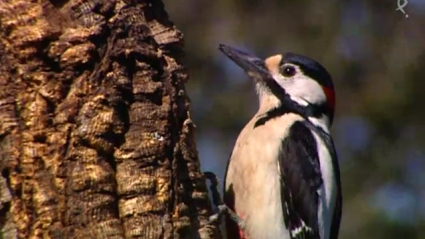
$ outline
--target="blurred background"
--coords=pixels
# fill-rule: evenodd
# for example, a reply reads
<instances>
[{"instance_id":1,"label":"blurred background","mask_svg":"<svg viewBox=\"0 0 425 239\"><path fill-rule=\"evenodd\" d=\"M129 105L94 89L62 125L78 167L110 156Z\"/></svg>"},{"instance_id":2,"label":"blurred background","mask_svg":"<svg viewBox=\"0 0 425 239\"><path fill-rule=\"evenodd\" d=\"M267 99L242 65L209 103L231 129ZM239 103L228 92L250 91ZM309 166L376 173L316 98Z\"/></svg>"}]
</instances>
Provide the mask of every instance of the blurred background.
<instances>
[{"instance_id":1,"label":"blurred background","mask_svg":"<svg viewBox=\"0 0 425 239\"><path fill-rule=\"evenodd\" d=\"M190 80L187 85L187 91L191 100L191 115L197 126L197 143L203 170L214 171L223 182L226 163L239 132L257 110L257 99L252 82L242 70L217 50L218 43L224 43L249 52L263 58L278 53L293 52L307 55L323 64L333 76L337 97L337 108L332 132L339 155L343 185L344 205L340 238L349 239L425 238L425 164L425 0L409 0L404 10L408 17L402 11L396 11L398 0L347 0L343 1L281 0L258 1L254 0L163 0L170 18L185 35L186 64L190 73Z\"/></svg>"}]
</instances>

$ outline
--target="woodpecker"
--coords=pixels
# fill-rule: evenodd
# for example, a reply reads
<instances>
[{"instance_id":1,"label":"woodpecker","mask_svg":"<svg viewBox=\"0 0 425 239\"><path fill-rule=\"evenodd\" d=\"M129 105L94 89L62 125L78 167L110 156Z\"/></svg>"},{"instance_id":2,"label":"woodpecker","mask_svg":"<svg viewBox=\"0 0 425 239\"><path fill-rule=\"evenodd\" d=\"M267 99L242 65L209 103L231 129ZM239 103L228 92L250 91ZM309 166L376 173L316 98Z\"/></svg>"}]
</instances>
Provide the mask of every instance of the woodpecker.
<instances>
[{"instance_id":1,"label":"woodpecker","mask_svg":"<svg viewBox=\"0 0 425 239\"><path fill-rule=\"evenodd\" d=\"M334 239L338 238L342 209L342 199L339 167L336 153L329 129L333 121L335 102L334 86L330 75L323 66L308 57L292 53L274 55L263 60L249 54L221 43L219 49L228 57L247 72L254 81L259 100L259 107L257 112L239 134L227 165L224 187L224 203L243 221L244 229L227 215L225 222L228 239Z\"/></svg>"}]
</instances>

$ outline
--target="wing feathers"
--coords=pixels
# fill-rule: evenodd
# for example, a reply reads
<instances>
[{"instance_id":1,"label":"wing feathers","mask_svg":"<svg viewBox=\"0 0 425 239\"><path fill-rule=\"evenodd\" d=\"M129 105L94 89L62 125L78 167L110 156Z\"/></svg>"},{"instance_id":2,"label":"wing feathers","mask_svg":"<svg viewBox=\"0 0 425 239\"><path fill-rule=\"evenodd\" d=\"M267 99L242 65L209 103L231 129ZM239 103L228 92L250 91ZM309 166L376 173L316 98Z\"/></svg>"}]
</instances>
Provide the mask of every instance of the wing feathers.
<instances>
[{"instance_id":1,"label":"wing feathers","mask_svg":"<svg viewBox=\"0 0 425 239\"><path fill-rule=\"evenodd\" d=\"M295 239L299 239L303 238L308 239L319 238L318 217L318 195L317 191L322 183L322 179L320 171L320 164L317 152L317 145L314 137L310 130L304 126L302 122L296 122L291 127L288 135L282 143L281 151L278 162L281 176L281 189L282 207L284 212L285 222L286 226L291 233L291 238Z\"/></svg>"}]
</instances>

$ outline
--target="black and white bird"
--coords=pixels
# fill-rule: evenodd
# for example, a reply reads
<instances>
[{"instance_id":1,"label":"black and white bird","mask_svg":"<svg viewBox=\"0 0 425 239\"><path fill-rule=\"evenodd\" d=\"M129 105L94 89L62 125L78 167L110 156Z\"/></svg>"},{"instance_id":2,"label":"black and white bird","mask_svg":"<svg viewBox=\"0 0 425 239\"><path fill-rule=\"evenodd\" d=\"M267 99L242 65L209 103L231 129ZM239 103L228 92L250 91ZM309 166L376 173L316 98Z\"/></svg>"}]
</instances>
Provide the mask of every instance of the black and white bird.
<instances>
[{"instance_id":1,"label":"black and white bird","mask_svg":"<svg viewBox=\"0 0 425 239\"><path fill-rule=\"evenodd\" d=\"M240 228L232 219L226 218L226 230L229 239L337 239L341 220L342 200L339 167L333 142L329 130L333 120L335 101L334 87L330 74L317 62L307 57L292 53L274 55L264 60L225 45L220 45L220 50L248 73L254 80L259 99L259 110L242 130L237 139L226 169L224 203L242 219L245 228Z\"/></svg>"}]
</instances>

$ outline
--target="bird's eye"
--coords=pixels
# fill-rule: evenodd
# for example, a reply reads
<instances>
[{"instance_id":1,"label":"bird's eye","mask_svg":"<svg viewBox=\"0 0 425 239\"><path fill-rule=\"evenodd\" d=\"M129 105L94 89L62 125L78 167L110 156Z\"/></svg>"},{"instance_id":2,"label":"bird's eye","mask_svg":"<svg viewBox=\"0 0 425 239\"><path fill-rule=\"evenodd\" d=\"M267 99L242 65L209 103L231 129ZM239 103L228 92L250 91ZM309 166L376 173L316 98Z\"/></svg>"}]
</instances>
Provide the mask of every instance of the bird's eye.
<instances>
[{"instance_id":1,"label":"bird's eye","mask_svg":"<svg viewBox=\"0 0 425 239\"><path fill-rule=\"evenodd\" d=\"M283 66L282 71L282 75L286 77L291 77L295 75L296 74L296 70L295 67L291 66L290 66L286 65L288 66Z\"/></svg>"}]
</instances>

